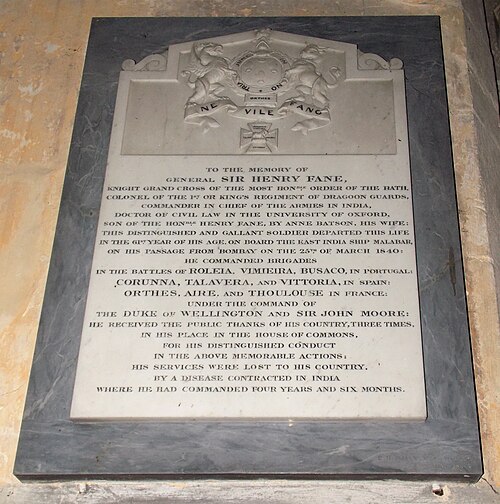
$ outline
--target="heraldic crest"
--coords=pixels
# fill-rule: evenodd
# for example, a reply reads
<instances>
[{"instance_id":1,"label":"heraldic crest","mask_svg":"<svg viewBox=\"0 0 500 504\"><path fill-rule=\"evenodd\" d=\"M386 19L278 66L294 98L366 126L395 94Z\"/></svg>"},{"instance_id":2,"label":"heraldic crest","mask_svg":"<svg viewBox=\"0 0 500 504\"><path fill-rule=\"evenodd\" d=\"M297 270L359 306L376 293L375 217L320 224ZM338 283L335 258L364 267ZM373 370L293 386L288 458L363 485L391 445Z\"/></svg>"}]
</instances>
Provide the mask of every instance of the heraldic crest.
<instances>
[{"instance_id":1,"label":"heraldic crest","mask_svg":"<svg viewBox=\"0 0 500 504\"><path fill-rule=\"evenodd\" d=\"M193 44L189 62L180 73L193 91L185 103L184 122L199 126L204 133L220 126L217 115L224 112L236 119L245 120L247 124L240 131L240 147L243 152L254 153L270 153L278 150L278 121L287 117L297 118L290 130L306 135L331 123L331 108L329 93L345 76L337 66L324 67L323 58L327 49L314 44L304 44L296 58L272 48L271 29L256 31L254 48L242 52L230 59L224 56L224 47L220 44L206 41Z\"/></svg>"}]
</instances>

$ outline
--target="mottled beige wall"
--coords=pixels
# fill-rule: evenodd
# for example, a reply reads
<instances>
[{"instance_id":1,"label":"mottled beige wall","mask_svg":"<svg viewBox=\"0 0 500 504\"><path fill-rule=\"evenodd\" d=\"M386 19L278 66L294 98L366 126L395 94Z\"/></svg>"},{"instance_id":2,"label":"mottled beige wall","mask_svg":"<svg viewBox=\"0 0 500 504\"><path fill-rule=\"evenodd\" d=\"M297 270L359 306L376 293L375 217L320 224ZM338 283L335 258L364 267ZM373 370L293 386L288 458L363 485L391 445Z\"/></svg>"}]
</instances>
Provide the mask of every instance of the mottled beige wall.
<instances>
[{"instance_id":1,"label":"mottled beige wall","mask_svg":"<svg viewBox=\"0 0 500 504\"><path fill-rule=\"evenodd\" d=\"M494 263L488 238L485 196L488 183L479 163L477 131L468 68L464 18L460 0L311 0L307 1L197 0L0 0L0 349L0 483L5 486L17 483L12 473L18 433L37 328L67 157L90 21L92 17L108 16L359 15L416 15L437 14L442 16L443 38L463 243L486 470L485 478L500 486L500 447L498 439L499 341L498 311L493 273Z\"/></svg>"}]
</instances>

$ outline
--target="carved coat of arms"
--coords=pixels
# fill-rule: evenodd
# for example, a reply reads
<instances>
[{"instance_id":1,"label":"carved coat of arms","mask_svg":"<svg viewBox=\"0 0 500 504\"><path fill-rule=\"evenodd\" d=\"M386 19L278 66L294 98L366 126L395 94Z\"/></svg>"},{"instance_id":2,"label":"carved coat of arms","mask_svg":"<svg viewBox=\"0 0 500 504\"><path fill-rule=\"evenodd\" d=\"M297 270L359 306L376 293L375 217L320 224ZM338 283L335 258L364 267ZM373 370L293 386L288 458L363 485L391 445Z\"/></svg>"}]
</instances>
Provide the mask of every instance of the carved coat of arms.
<instances>
[{"instance_id":1,"label":"carved coat of arms","mask_svg":"<svg viewBox=\"0 0 500 504\"><path fill-rule=\"evenodd\" d=\"M209 42L201 42L193 44L189 64L180 72L193 92L185 102L184 122L199 126L205 133L211 129L219 127L218 114L225 112L235 119L243 120L247 123L240 131L240 147L243 152L272 152L278 149L278 120L291 116L297 118L290 130L306 135L311 131L328 125L331 121L331 107L329 93L344 77L339 67L333 66L326 70L322 61L326 49L314 44L305 44L296 58L272 48L271 30L256 31L254 48L243 52L230 59L224 56L224 47L220 44Z\"/></svg>"}]
</instances>

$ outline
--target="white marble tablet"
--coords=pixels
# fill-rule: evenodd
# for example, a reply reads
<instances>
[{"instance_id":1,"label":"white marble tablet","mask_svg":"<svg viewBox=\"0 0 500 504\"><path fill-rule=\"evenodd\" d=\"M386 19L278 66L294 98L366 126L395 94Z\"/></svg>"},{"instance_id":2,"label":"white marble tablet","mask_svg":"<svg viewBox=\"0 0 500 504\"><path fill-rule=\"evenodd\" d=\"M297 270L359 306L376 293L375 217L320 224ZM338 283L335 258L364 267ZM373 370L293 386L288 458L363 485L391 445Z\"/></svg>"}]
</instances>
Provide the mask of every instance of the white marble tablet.
<instances>
[{"instance_id":1,"label":"white marble tablet","mask_svg":"<svg viewBox=\"0 0 500 504\"><path fill-rule=\"evenodd\" d=\"M401 61L358 52L355 45L265 30L170 46L168 53L149 56L140 62L125 61L120 79L71 411L72 420L277 419L426 419L426 410L403 71Z\"/></svg>"}]
</instances>

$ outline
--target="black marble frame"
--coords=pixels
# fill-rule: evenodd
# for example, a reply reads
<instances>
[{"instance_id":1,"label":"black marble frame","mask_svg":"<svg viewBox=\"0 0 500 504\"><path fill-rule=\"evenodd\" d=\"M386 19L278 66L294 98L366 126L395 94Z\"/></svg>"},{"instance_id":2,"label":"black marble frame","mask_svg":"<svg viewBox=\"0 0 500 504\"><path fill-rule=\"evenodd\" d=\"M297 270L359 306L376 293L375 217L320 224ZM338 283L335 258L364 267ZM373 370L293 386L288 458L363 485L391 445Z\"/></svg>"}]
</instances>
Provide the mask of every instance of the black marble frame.
<instances>
[{"instance_id":1,"label":"black marble frame","mask_svg":"<svg viewBox=\"0 0 500 504\"><path fill-rule=\"evenodd\" d=\"M457 213L439 17L409 17L269 18L97 18L92 24L63 193L14 472L20 479L251 477L329 478L480 479L482 466ZM123 60L131 58L138 61L147 55L164 51L171 44L251 30L260 27L357 44L360 50L381 55L384 59L402 58L405 71L418 270L428 418L423 422L302 421L289 427L287 422L212 422L97 422L75 423L68 419L89 278L120 67Z\"/></svg>"}]
</instances>

